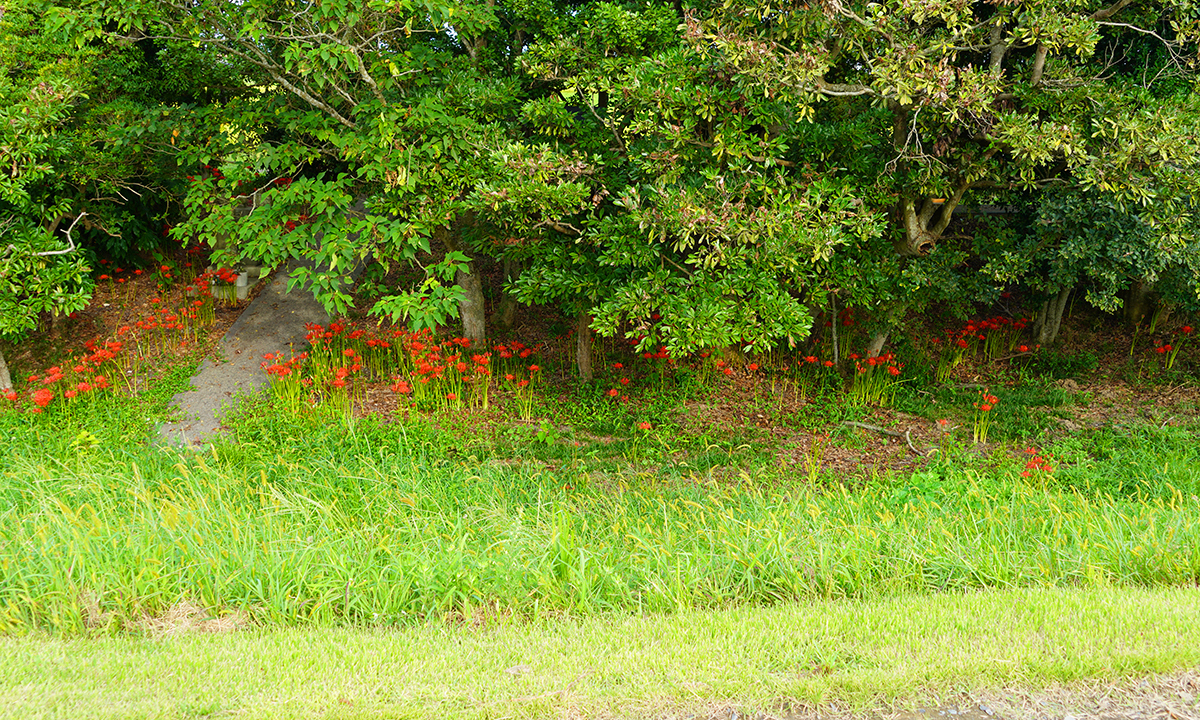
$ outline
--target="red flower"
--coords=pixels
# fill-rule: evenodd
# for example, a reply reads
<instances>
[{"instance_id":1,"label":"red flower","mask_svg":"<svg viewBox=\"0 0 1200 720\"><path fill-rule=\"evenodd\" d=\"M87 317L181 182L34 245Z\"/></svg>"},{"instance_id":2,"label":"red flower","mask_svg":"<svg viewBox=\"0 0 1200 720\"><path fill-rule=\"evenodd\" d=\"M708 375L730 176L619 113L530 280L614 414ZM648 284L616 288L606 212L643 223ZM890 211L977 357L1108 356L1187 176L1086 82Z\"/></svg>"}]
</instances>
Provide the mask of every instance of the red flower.
<instances>
[{"instance_id":1,"label":"red flower","mask_svg":"<svg viewBox=\"0 0 1200 720\"><path fill-rule=\"evenodd\" d=\"M619 390L615 388L614 388L607 391L607 394L612 397L615 397L619 395Z\"/></svg>"},{"instance_id":2,"label":"red flower","mask_svg":"<svg viewBox=\"0 0 1200 720\"><path fill-rule=\"evenodd\" d=\"M342 354L347 357L352 357L355 355L355 351L352 349L348 348L344 350L343 350Z\"/></svg>"},{"instance_id":3,"label":"red flower","mask_svg":"<svg viewBox=\"0 0 1200 720\"><path fill-rule=\"evenodd\" d=\"M1181 328L1181 331L1185 334L1190 334L1193 330L1194 329L1190 326L1186 325Z\"/></svg>"},{"instance_id":4,"label":"red flower","mask_svg":"<svg viewBox=\"0 0 1200 720\"><path fill-rule=\"evenodd\" d=\"M724 368L723 372L726 376L730 376L734 373L733 372L732 368Z\"/></svg>"},{"instance_id":5,"label":"red flower","mask_svg":"<svg viewBox=\"0 0 1200 720\"><path fill-rule=\"evenodd\" d=\"M467 364L463 362L456 363L456 368L459 373L465 373L467 369Z\"/></svg>"},{"instance_id":6,"label":"red flower","mask_svg":"<svg viewBox=\"0 0 1200 720\"><path fill-rule=\"evenodd\" d=\"M612 365L613 369L623 369L623 364L618 362L619 363L615 363Z\"/></svg>"},{"instance_id":7,"label":"red flower","mask_svg":"<svg viewBox=\"0 0 1200 720\"><path fill-rule=\"evenodd\" d=\"M834 365L833 361L829 360L827 360L822 364L826 367L833 367Z\"/></svg>"},{"instance_id":8,"label":"red flower","mask_svg":"<svg viewBox=\"0 0 1200 720\"><path fill-rule=\"evenodd\" d=\"M509 381L515 380L515 376L510 373L505 375L505 379Z\"/></svg>"},{"instance_id":9,"label":"red flower","mask_svg":"<svg viewBox=\"0 0 1200 720\"><path fill-rule=\"evenodd\" d=\"M630 378L624 377L619 380L620 384L624 385L628 385L630 382Z\"/></svg>"},{"instance_id":10,"label":"red flower","mask_svg":"<svg viewBox=\"0 0 1200 720\"><path fill-rule=\"evenodd\" d=\"M804 359L806 362L811 364L817 362L818 358L814 356L805 356Z\"/></svg>"},{"instance_id":11,"label":"red flower","mask_svg":"<svg viewBox=\"0 0 1200 720\"><path fill-rule=\"evenodd\" d=\"M458 398L456 394L454 393L448 393L447 395L447 399L451 401L457 400Z\"/></svg>"},{"instance_id":12,"label":"red flower","mask_svg":"<svg viewBox=\"0 0 1200 720\"><path fill-rule=\"evenodd\" d=\"M899 368L895 366L888 366L888 372L893 376L897 376L902 373Z\"/></svg>"},{"instance_id":13,"label":"red flower","mask_svg":"<svg viewBox=\"0 0 1200 720\"><path fill-rule=\"evenodd\" d=\"M651 429L651 423L644 421L638 424L639 429L643 430L647 430Z\"/></svg>"},{"instance_id":14,"label":"red flower","mask_svg":"<svg viewBox=\"0 0 1200 720\"><path fill-rule=\"evenodd\" d=\"M540 371L540 367L538 365L534 364L529 366L529 370L531 373L535 373Z\"/></svg>"},{"instance_id":15,"label":"red flower","mask_svg":"<svg viewBox=\"0 0 1200 720\"><path fill-rule=\"evenodd\" d=\"M993 406L989 404L985 403L978 406L979 410L983 412L989 412Z\"/></svg>"},{"instance_id":16,"label":"red flower","mask_svg":"<svg viewBox=\"0 0 1200 720\"><path fill-rule=\"evenodd\" d=\"M752 363L747 366L750 371L753 372L757 371L759 369L759 365L754 363Z\"/></svg>"},{"instance_id":17,"label":"red flower","mask_svg":"<svg viewBox=\"0 0 1200 720\"><path fill-rule=\"evenodd\" d=\"M42 408L46 407L52 400L54 396L53 391L47 388L40 388L32 393L32 398L35 404Z\"/></svg>"},{"instance_id":18,"label":"red flower","mask_svg":"<svg viewBox=\"0 0 1200 720\"><path fill-rule=\"evenodd\" d=\"M110 276L106 274L102 274L104 275L100 275L98 279L101 280L106 280L110 279Z\"/></svg>"},{"instance_id":19,"label":"red flower","mask_svg":"<svg viewBox=\"0 0 1200 720\"><path fill-rule=\"evenodd\" d=\"M1028 352L1028 346L1024 345L1020 345L1018 348L1019 352L1023 353Z\"/></svg>"}]
</instances>

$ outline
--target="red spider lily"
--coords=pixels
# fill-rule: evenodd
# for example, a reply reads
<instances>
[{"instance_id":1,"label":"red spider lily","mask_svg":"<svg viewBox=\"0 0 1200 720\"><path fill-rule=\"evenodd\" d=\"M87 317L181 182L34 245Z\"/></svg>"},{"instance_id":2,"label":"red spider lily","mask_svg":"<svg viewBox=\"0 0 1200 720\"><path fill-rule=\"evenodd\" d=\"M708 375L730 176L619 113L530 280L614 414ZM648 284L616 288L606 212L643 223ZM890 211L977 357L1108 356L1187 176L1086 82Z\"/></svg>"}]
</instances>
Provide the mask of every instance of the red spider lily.
<instances>
[{"instance_id":1,"label":"red spider lily","mask_svg":"<svg viewBox=\"0 0 1200 720\"><path fill-rule=\"evenodd\" d=\"M621 378L619 379L619 383L627 386L630 382L630 378L624 377L626 378Z\"/></svg>"},{"instance_id":2,"label":"red spider lily","mask_svg":"<svg viewBox=\"0 0 1200 720\"><path fill-rule=\"evenodd\" d=\"M894 365L888 366L888 372L893 376L898 376L901 372L900 368Z\"/></svg>"},{"instance_id":3,"label":"red spider lily","mask_svg":"<svg viewBox=\"0 0 1200 720\"><path fill-rule=\"evenodd\" d=\"M975 406L982 412L988 412L994 407L990 404L984 403Z\"/></svg>"},{"instance_id":4,"label":"red spider lily","mask_svg":"<svg viewBox=\"0 0 1200 720\"><path fill-rule=\"evenodd\" d=\"M459 373L465 373L467 370L467 364L463 362L458 362L455 367Z\"/></svg>"},{"instance_id":5,"label":"red spider lily","mask_svg":"<svg viewBox=\"0 0 1200 720\"><path fill-rule=\"evenodd\" d=\"M607 394L611 397L617 397L620 393L619 389L613 388L609 390L608 389Z\"/></svg>"},{"instance_id":6,"label":"red spider lily","mask_svg":"<svg viewBox=\"0 0 1200 720\"><path fill-rule=\"evenodd\" d=\"M408 383L402 379L396 379L396 381L390 386L393 392L401 394L410 394L412 390Z\"/></svg>"},{"instance_id":7,"label":"red spider lily","mask_svg":"<svg viewBox=\"0 0 1200 720\"><path fill-rule=\"evenodd\" d=\"M755 363L752 363L747 366L748 370L752 372L756 372L759 368L759 365Z\"/></svg>"},{"instance_id":8,"label":"red spider lily","mask_svg":"<svg viewBox=\"0 0 1200 720\"><path fill-rule=\"evenodd\" d=\"M834 365L833 361L831 360L827 360L822 364L826 367L833 367Z\"/></svg>"},{"instance_id":9,"label":"red spider lily","mask_svg":"<svg viewBox=\"0 0 1200 720\"><path fill-rule=\"evenodd\" d=\"M532 373L540 372L541 367L535 364L529 366L529 371Z\"/></svg>"},{"instance_id":10,"label":"red spider lily","mask_svg":"<svg viewBox=\"0 0 1200 720\"><path fill-rule=\"evenodd\" d=\"M511 381L515 379L514 375L510 373L509 373L505 375L505 379L509 381Z\"/></svg>"},{"instance_id":11,"label":"red spider lily","mask_svg":"<svg viewBox=\"0 0 1200 720\"><path fill-rule=\"evenodd\" d=\"M734 373L733 372L732 368L724 368L723 372L726 376L730 376Z\"/></svg>"},{"instance_id":12,"label":"red spider lily","mask_svg":"<svg viewBox=\"0 0 1200 720\"><path fill-rule=\"evenodd\" d=\"M348 348L342 351L343 356L348 357L353 357L355 354L355 350Z\"/></svg>"},{"instance_id":13,"label":"red spider lily","mask_svg":"<svg viewBox=\"0 0 1200 720\"><path fill-rule=\"evenodd\" d=\"M623 364L618 362L619 363L614 363L612 366L613 369L623 369Z\"/></svg>"},{"instance_id":14,"label":"red spider lily","mask_svg":"<svg viewBox=\"0 0 1200 720\"><path fill-rule=\"evenodd\" d=\"M47 388L40 388L32 393L32 398L35 404L40 408L45 408L53 399L55 393Z\"/></svg>"},{"instance_id":15,"label":"red spider lily","mask_svg":"<svg viewBox=\"0 0 1200 720\"><path fill-rule=\"evenodd\" d=\"M1181 332L1185 334L1189 334L1192 333L1193 329L1190 325L1186 325L1181 328Z\"/></svg>"},{"instance_id":16,"label":"red spider lily","mask_svg":"<svg viewBox=\"0 0 1200 720\"><path fill-rule=\"evenodd\" d=\"M806 356L803 358L806 362L811 364L816 363L818 359L816 356L813 356L809 355L811 356Z\"/></svg>"},{"instance_id":17,"label":"red spider lily","mask_svg":"<svg viewBox=\"0 0 1200 720\"><path fill-rule=\"evenodd\" d=\"M653 426L648 422L644 421L639 423L638 428L642 430L649 430Z\"/></svg>"},{"instance_id":18,"label":"red spider lily","mask_svg":"<svg viewBox=\"0 0 1200 720\"><path fill-rule=\"evenodd\" d=\"M67 390L63 393L65 398L69 399L73 399L78 393L74 390Z\"/></svg>"},{"instance_id":19,"label":"red spider lily","mask_svg":"<svg viewBox=\"0 0 1200 720\"><path fill-rule=\"evenodd\" d=\"M105 274L101 274L98 279L101 280L107 280L111 279L109 275Z\"/></svg>"},{"instance_id":20,"label":"red spider lily","mask_svg":"<svg viewBox=\"0 0 1200 720\"><path fill-rule=\"evenodd\" d=\"M522 380L517 383L518 388L522 388L528 385L529 381L527 380Z\"/></svg>"},{"instance_id":21,"label":"red spider lily","mask_svg":"<svg viewBox=\"0 0 1200 720\"><path fill-rule=\"evenodd\" d=\"M345 379L339 377L330 383L332 387L339 388L344 388L347 384Z\"/></svg>"},{"instance_id":22,"label":"red spider lily","mask_svg":"<svg viewBox=\"0 0 1200 720\"><path fill-rule=\"evenodd\" d=\"M10 390L5 393L4 397L8 400L15 402L19 396L15 391Z\"/></svg>"},{"instance_id":23,"label":"red spider lily","mask_svg":"<svg viewBox=\"0 0 1200 720\"><path fill-rule=\"evenodd\" d=\"M447 400L454 401L458 399L458 397L454 392L453 394L452 392L447 394Z\"/></svg>"}]
</instances>

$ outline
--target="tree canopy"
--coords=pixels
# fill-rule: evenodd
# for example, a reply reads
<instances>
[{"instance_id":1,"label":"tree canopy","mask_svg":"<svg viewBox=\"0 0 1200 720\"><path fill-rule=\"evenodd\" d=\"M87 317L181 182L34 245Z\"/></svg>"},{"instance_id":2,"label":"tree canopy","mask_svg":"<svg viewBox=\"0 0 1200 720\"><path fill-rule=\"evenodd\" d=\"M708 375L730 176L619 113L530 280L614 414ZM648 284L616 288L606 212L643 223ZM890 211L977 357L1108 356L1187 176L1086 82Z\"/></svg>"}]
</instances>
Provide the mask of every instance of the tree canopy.
<instances>
[{"instance_id":1,"label":"tree canopy","mask_svg":"<svg viewBox=\"0 0 1200 720\"><path fill-rule=\"evenodd\" d=\"M558 1L425 2L369 0L200 2L90 0L39 6L51 22L37 30L33 5L9 5L4 31L39 44L27 57L71 57L51 64L7 59L5 149L14 170L0 185L27 258L68 241L61 224L137 178L148 187L178 189L186 215L172 232L185 242L208 241L226 265L252 259L277 268L298 257L317 261L292 275L337 313L347 309L346 269L361 262L422 264L425 279L406 291L380 299L372 312L425 327L461 315L469 336L485 336L479 262L496 261L513 268L507 290L521 301L558 304L582 333L618 334L678 353L704 348L802 342L819 312L850 305L875 309L881 334L907 311L929 302L988 300L1013 283L1050 296L1080 285L1099 308L1112 309L1126 286L1161 280L1177 303L1200 300L1195 251L1198 121L1195 68L1200 11L1186 0L820 1L745 3ZM168 97L166 72L135 69L148 91L131 82L116 89L105 130L79 110L94 63L151 58L187 76L185 97ZM76 254L63 262L82 293L88 281ZM982 205L1011 209L983 223L972 210ZM117 216L94 226L124 236ZM51 297L40 285L22 297ZM50 179L81 177L71 188ZM23 300L32 313L50 307ZM69 159L71 171L49 169Z\"/></svg>"}]
</instances>

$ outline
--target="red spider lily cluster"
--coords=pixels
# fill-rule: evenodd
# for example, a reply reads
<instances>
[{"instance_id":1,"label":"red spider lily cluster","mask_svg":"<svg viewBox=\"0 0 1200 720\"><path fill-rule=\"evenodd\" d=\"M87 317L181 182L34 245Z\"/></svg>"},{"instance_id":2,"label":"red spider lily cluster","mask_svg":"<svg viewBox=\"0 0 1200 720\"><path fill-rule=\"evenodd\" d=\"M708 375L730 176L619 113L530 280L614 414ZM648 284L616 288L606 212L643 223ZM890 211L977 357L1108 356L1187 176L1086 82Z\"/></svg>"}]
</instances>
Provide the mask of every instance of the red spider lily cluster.
<instances>
[{"instance_id":1,"label":"red spider lily cluster","mask_svg":"<svg viewBox=\"0 0 1200 720\"><path fill-rule=\"evenodd\" d=\"M1184 325L1179 329L1170 342L1165 343L1160 340L1154 340L1154 351L1158 354L1164 356L1166 369L1172 369L1182 348L1187 342L1193 332L1193 328L1189 325Z\"/></svg>"},{"instance_id":2,"label":"red spider lily cluster","mask_svg":"<svg viewBox=\"0 0 1200 720\"><path fill-rule=\"evenodd\" d=\"M310 345L309 352L287 360L264 364L279 395L287 398L298 407L304 400L311 404L335 391L358 392L362 389L353 379L362 374L366 381L389 377L388 387L398 395L411 397L420 407L445 409L458 408L464 401L487 409L493 374L500 374L509 389L528 406L532 401L532 383L541 375L540 365L528 362L538 351L519 342L496 345L490 350L474 348L468 338L437 339L429 329L415 332L403 328L355 327L344 321L334 321L328 325L308 324L306 338Z\"/></svg>"},{"instance_id":3,"label":"red spider lily cluster","mask_svg":"<svg viewBox=\"0 0 1200 720\"><path fill-rule=\"evenodd\" d=\"M1027 353L1031 351L1030 346L1020 342L1031 319L1023 317L1015 320L1000 316L968 322L963 327L944 330L945 339L933 338L933 343L941 349L937 371L937 378L940 383L948 380L956 366L963 362L966 357L973 356L981 351L986 359L995 360L1011 352Z\"/></svg>"},{"instance_id":4,"label":"red spider lily cluster","mask_svg":"<svg viewBox=\"0 0 1200 720\"><path fill-rule=\"evenodd\" d=\"M973 429L973 435L975 443L986 443L991 423L991 412L995 406L999 402L999 398L989 393L987 389L980 391L980 400L974 404L976 411Z\"/></svg>"},{"instance_id":5,"label":"red spider lily cluster","mask_svg":"<svg viewBox=\"0 0 1200 720\"><path fill-rule=\"evenodd\" d=\"M1022 477L1031 477L1038 473L1043 473L1048 474L1052 473L1054 468L1051 462L1054 459L1050 453L1041 453L1033 447L1029 447L1024 452L1032 457L1026 462L1024 470L1020 473Z\"/></svg>"},{"instance_id":6,"label":"red spider lily cluster","mask_svg":"<svg viewBox=\"0 0 1200 720\"><path fill-rule=\"evenodd\" d=\"M849 391L851 400L857 403L871 405L889 405L893 399L900 383L899 377L902 373L903 364L898 362L894 353L889 352L878 356L863 357L856 353L852 353L847 357L855 363L855 374Z\"/></svg>"},{"instance_id":7,"label":"red spider lily cluster","mask_svg":"<svg viewBox=\"0 0 1200 720\"><path fill-rule=\"evenodd\" d=\"M901 375L903 364L897 362L895 354L890 352L879 356L868 356L864 358L856 353L849 355L849 359L854 360L857 374L866 374L875 369L883 370L893 377ZM817 358L813 358L814 363Z\"/></svg>"},{"instance_id":8,"label":"red spider lily cluster","mask_svg":"<svg viewBox=\"0 0 1200 720\"><path fill-rule=\"evenodd\" d=\"M995 404L999 402L999 398L990 394L985 390L981 394L980 402L975 403L974 407L981 412L986 413L991 411Z\"/></svg>"},{"instance_id":9,"label":"red spider lily cluster","mask_svg":"<svg viewBox=\"0 0 1200 720\"><path fill-rule=\"evenodd\" d=\"M101 347L95 347L94 343L89 343L88 353L76 358L71 364L51 366L42 372L28 376L25 381L28 387L25 391L10 390L0 396L20 406L26 397L32 405L28 412L41 413L59 396L68 403L111 387L107 367L116 367L116 361L124 348L122 342L108 341Z\"/></svg>"}]
</instances>

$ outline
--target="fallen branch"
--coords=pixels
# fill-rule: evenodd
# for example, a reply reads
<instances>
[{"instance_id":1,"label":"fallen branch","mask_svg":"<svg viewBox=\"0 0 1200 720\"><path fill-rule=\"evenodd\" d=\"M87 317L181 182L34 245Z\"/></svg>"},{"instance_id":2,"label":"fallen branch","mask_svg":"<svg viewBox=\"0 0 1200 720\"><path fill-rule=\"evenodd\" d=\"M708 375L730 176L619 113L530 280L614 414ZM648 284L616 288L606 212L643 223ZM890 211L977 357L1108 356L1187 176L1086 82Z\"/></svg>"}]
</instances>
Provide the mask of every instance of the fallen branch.
<instances>
[{"instance_id":1,"label":"fallen branch","mask_svg":"<svg viewBox=\"0 0 1200 720\"><path fill-rule=\"evenodd\" d=\"M910 451L917 455L921 456L925 455L916 449L911 440L911 431L900 432L874 425L852 421L845 421L840 424L845 426L858 428L874 432L892 437L904 439Z\"/></svg>"}]
</instances>

